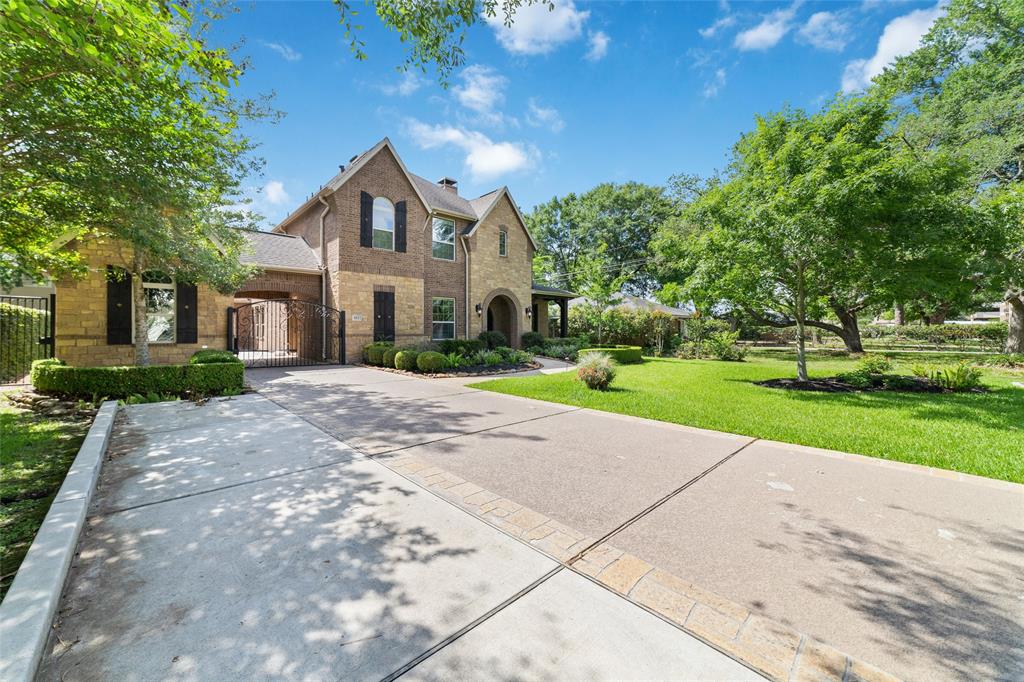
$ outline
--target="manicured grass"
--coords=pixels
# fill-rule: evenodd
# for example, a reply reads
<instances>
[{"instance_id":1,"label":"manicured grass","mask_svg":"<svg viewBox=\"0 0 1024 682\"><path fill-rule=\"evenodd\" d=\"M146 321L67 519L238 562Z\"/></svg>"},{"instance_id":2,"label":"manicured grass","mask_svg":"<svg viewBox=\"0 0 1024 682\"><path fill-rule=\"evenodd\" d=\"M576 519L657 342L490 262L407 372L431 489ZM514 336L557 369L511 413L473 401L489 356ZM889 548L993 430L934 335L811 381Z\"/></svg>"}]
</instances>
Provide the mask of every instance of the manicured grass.
<instances>
[{"instance_id":1,"label":"manicured grass","mask_svg":"<svg viewBox=\"0 0 1024 682\"><path fill-rule=\"evenodd\" d=\"M88 421L65 421L38 417L29 411L14 407L0 395L0 577L0 600L7 591L72 462L89 427Z\"/></svg>"},{"instance_id":2,"label":"manicured grass","mask_svg":"<svg viewBox=\"0 0 1024 682\"><path fill-rule=\"evenodd\" d=\"M746 362L737 363L703 360L648 359L643 364L621 366L609 392L591 391L575 379L575 372L493 380L471 385L481 389L763 438L879 457L1024 483L1024 389L1011 386L1011 381L1024 381L1024 373L993 369L984 370L984 383L991 389L989 393L939 394L882 392L833 394L772 389L754 385L752 381L796 376L792 353L750 354ZM855 360L817 355L808 363L811 376L822 377L853 369ZM898 370L908 373L911 362L935 362L933 358L900 360Z\"/></svg>"}]
</instances>

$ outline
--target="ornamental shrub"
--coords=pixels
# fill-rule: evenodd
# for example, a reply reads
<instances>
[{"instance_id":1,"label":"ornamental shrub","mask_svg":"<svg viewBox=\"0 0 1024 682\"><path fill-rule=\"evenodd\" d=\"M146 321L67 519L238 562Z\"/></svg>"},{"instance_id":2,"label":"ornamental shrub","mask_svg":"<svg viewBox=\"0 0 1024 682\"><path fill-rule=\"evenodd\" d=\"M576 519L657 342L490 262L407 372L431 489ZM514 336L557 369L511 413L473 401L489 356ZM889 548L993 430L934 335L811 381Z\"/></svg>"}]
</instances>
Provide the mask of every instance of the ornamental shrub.
<instances>
[{"instance_id":1,"label":"ornamental shrub","mask_svg":"<svg viewBox=\"0 0 1024 682\"><path fill-rule=\"evenodd\" d=\"M189 360L189 364L195 365L200 364L241 363L241 361L235 354L226 350L202 349L194 353Z\"/></svg>"},{"instance_id":2,"label":"ornamental shrub","mask_svg":"<svg viewBox=\"0 0 1024 682\"><path fill-rule=\"evenodd\" d=\"M611 357L605 352L594 351L582 356L577 368L577 377L589 388L595 390L607 390L615 376L615 368Z\"/></svg>"},{"instance_id":3,"label":"ornamental shrub","mask_svg":"<svg viewBox=\"0 0 1024 682\"><path fill-rule=\"evenodd\" d=\"M505 335L499 331L484 331L479 334L478 338L485 346L489 351L499 347L508 345L508 341Z\"/></svg>"},{"instance_id":4,"label":"ornamental shrub","mask_svg":"<svg viewBox=\"0 0 1024 682\"><path fill-rule=\"evenodd\" d=\"M439 351L444 354L449 354L454 352L459 353L465 356L470 356L479 351L484 349L485 343L478 339L448 339L438 342Z\"/></svg>"},{"instance_id":5,"label":"ornamental shrub","mask_svg":"<svg viewBox=\"0 0 1024 682\"><path fill-rule=\"evenodd\" d=\"M40 392L90 399L94 396L113 398L125 398L132 395L163 394L177 394L214 395L226 391L241 391L244 380L244 366L240 361L203 364L102 367L72 367L53 359L33 362L31 377L34 388Z\"/></svg>"},{"instance_id":6,"label":"ornamental shrub","mask_svg":"<svg viewBox=\"0 0 1024 682\"><path fill-rule=\"evenodd\" d=\"M393 347L392 343L384 341L380 341L369 344L364 347L364 356L367 363L374 366L382 366L384 363L384 354L388 349Z\"/></svg>"},{"instance_id":7,"label":"ornamental shrub","mask_svg":"<svg viewBox=\"0 0 1024 682\"><path fill-rule=\"evenodd\" d=\"M394 357L395 368L407 371L416 371L418 367L417 364L417 359L420 354L418 350L400 350Z\"/></svg>"},{"instance_id":8,"label":"ornamental shrub","mask_svg":"<svg viewBox=\"0 0 1024 682\"><path fill-rule=\"evenodd\" d=\"M447 362L445 356L438 352L434 351L426 351L419 354L416 359L416 364L420 371L431 373L435 373L443 369L447 366Z\"/></svg>"},{"instance_id":9,"label":"ornamental shrub","mask_svg":"<svg viewBox=\"0 0 1024 682\"><path fill-rule=\"evenodd\" d=\"M496 351L489 351L484 353L483 358L483 364L487 366L497 366L505 363L506 361L505 357L500 351L494 350Z\"/></svg>"},{"instance_id":10,"label":"ornamental shrub","mask_svg":"<svg viewBox=\"0 0 1024 682\"><path fill-rule=\"evenodd\" d=\"M745 350L738 345L739 332L730 332L720 331L709 334L703 343L709 354L720 360L727 361L742 361L745 355Z\"/></svg>"},{"instance_id":11,"label":"ornamental shrub","mask_svg":"<svg viewBox=\"0 0 1024 682\"><path fill-rule=\"evenodd\" d=\"M395 357L401 349L396 347L392 347L385 350L382 357L382 363L384 367L395 368Z\"/></svg>"},{"instance_id":12,"label":"ornamental shrub","mask_svg":"<svg viewBox=\"0 0 1024 682\"><path fill-rule=\"evenodd\" d=\"M587 355L596 353L606 355L612 360L620 364L632 364L642 362L642 348L638 346L612 345L608 346L595 345L588 348L583 348L578 351L578 356L581 363Z\"/></svg>"},{"instance_id":13,"label":"ornamental shrub","mask_svg":"<svg viewBox=\"0 0 1024 682\"><path fill-rule=\"evenodd\" d=\"M530 331L521 335L521 340L523 348L543 347L545 342L545 337L538 332Z\"/></svg>"},{"instance_id":14,"label":"ornamental shrub","mask_svg":"<svg viewBox=\"0 0 1024 682\"><path fill-rule=\"evenodd\" d=\"M873 354L865 354L858 363L858 369L869 374L885 374L893 370L893 364L891 360L885 356Z\"/></svg>"},{"instance_id":15,"label":"ornamental shrub","mask_svg":"<svg viewBox=\"0 0 1024 682\"><path fill-rule=\"evenodd\" d=\"M33 309L21 306L0 303L0 339L7 341L0 356L0 383L21 380L29 371L33 360L47 354L47 347L37 343L39 338L49 335L49 315L46 311Z\"/></svg>"}]
</instances>

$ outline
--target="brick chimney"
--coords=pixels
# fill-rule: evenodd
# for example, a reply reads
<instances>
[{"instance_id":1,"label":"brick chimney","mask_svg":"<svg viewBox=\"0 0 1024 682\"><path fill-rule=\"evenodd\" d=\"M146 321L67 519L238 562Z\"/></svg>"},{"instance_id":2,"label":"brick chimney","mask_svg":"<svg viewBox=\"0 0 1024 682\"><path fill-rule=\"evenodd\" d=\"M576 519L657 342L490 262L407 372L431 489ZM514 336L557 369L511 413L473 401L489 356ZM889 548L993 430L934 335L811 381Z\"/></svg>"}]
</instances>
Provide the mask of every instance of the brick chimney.
<instances>
[{"instance_id":1,"label":"brick chimney","mask_svg":"<svg viewBox=\"0 0 1024 682\"><path fill-rule=\"evenodd\" d=\"M458 194L457 183L455 179L448 177L443 177L437 181L437 184L447 190L455 194Z\"/></svg>"}]
</instances>

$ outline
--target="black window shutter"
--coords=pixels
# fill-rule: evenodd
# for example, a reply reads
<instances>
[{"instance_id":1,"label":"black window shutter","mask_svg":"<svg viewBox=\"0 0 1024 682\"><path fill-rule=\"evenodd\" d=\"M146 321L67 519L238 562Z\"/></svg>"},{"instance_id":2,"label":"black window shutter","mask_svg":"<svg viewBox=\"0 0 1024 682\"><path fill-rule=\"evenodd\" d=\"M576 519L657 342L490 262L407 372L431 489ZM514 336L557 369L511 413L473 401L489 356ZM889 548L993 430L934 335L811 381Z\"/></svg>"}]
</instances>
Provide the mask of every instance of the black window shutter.
<instances>
[{"instance_id":1,"label":"black window shutter","mask_svg":"<svg viewBox=\"0 0 1024 682\"><path fill-rule=\"evenodd\" d=\"M107 344L112 345L130 345L132 341L132 278L124 271L114 266L107 266Z\"/></svg>"},{"instance_id":2,"label":"black window shutter","mask_svg":"<svg viewBox=\"0 0 1024 682\"><path fill-rule=\"evenodd\" d=\"M192 344L198 342L197 325L197 286L193 284L178 282L176 286L176 342Z\"/></svg>"},{"instance_id":3,"label":"black window shutter","mask_svg":"<svg viewBox=\"0 0 1024 682\"><path fill-rule=\"evenodd\" d=\"M406 252L406 236L407 232L406 228L407 218L407 214L406 201L399 201L395 206L395 240L394 247L396 252Z\"/></svg>"},{"instance_id":4,"label":"black window shutter","mask_svg":"<svg viewBox=\"0 0 1024 682\"><path fill-rule=\"evenodd\" d=\"M360 197L360 246L365 247L372 247L373 243L372 229L373 197L368 192L362 191Z\"/></svg>"}]
</instances>

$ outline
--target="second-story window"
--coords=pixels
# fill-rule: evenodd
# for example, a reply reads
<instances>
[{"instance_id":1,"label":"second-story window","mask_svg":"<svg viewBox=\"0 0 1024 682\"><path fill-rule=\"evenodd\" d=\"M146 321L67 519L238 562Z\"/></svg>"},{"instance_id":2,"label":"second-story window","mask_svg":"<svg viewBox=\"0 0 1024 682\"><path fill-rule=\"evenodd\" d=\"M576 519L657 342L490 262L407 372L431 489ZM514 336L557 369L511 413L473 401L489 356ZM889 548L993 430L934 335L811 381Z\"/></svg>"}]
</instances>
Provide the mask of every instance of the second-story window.
<instances>
[{"instance_id":1,"label":"second-story window","mask_svg":"<svg viewBox=\"0 0 1024 682\"><path fill-rule=\"evenodd\" d=\"M454 242L455 230L455 224L452 220L440 218L433 218L433 233L432 254L434 258L452 261L455 261L455 246Z\"/></svg>"},{"instance_id":2,"label":"second-story window","mask_svg":"<svg viewBox=\"0 0 1024 682\"><path fill-rule=\"evenodd\" d=\"M499 256L507 256L507 230L499 230L499 242L498 244Z\"/></svg>"},{"instance_id":3,"label":"second-story window","mask_svg":"<svg viewBox=\"0 0 1024 682\"><path fill-rule=\"evenodd\" d=\"M394 205L385 197L376 197L373 202L373 247L388 250L394 250L395 210Z\"/></svg>"}]
</instances>

